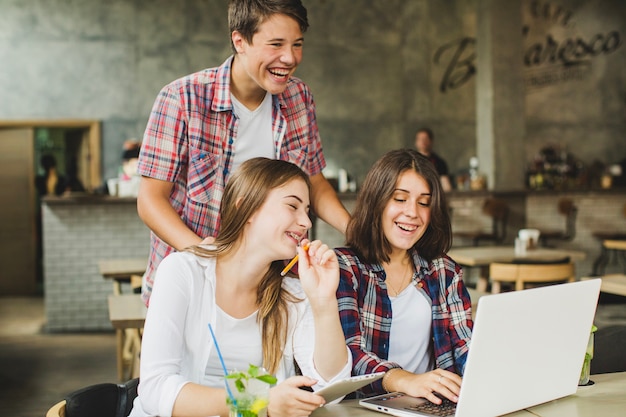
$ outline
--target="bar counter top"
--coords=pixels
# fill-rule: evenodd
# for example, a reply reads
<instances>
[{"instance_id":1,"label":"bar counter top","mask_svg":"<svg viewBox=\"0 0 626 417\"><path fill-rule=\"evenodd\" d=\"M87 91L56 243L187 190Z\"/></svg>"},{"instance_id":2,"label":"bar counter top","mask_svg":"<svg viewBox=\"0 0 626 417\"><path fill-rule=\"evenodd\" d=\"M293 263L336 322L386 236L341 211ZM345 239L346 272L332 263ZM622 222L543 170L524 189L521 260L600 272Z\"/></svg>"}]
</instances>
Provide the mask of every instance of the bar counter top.
<instances>
[{"instance_id":1,"label":"bar counter top","mask_svg":"<svg viewBox=\"0 0 626 417\"><path fill-rule=\"evenodd\" d=\"M450 198L454 198L490 196L508 197L541 196L548 195L552 196L567 195L576 195L589 197L615 195L626 195L626 187L614 187L609 189L602 189L598 188L586 189L544 190L530 190L526 189L512 190L453 190L446 193ZM41 201L50 205L95 204L119 204L136 203L136 197L118 197L105 194L83 193L72 193L59 196L46 196ZM345 192L337 194L341 200L355 200L358 192Z\"/></svg>"},{"instance_id":2,"label":"bar counter top","mask_svg":"<svg viewBox=\"0 0 626 417\"><path fill-rule=\"evenodd\" d=\"M81 193L71 193L69 194L65 194L61 196L47 196L42 199L42 203L52 206L55 205L73 205L96 204L126 204L131 203L136 204L136 197L119 197L103 194Z\"/></svg>"}]
</instances>

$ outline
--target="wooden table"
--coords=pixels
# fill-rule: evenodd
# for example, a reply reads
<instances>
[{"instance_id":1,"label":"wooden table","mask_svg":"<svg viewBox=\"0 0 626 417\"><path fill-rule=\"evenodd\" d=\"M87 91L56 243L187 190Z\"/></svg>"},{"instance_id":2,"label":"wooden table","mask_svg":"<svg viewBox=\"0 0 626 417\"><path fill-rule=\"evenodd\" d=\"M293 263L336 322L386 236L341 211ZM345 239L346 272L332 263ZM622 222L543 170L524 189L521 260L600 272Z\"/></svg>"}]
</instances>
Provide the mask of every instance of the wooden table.
<instances>
[{"instance_id":1,"label":"wooden table","mask_svg":"<svg viewBox=\"0 0 626 417\"><path fill-rule=\"evenodd\" d=\"M447 253L450 257L462 266L475 267L480 267L481 270L479 280L476 289L482 292L486 292L488 283L488 269L490 264L496 262L511 262L517 259L544 261L550 261L568 257L573 261L579 261L585 259L586 253L581 251L547 248L540 248L528 250L524 256L515 255L515 250L513 246L478 246L476 247L463 247L453 248Z\"/></svg>"},{"instance_id":2,"label":"wooden table","mask_svg":"<svg viewBox=\"0 0 626 417\"><path fill-rule=\"evenodd\" d=\"M626 408L626 372L592 375L591 379L596 384L579 388L575 394L556 400L505 415L508 417L624 417ZM384 414L366 409L358 405L358 400L347 400L337 404L329 405L312 412L311 417L380 417Z\"/></svg>"},{"instance_id":3,"label":"wooden table","mask_svg":"<svg viewBox=\"0 0 626 417\"><path fill-rule=\"evenodd\" d=\"M111 279L113 282L114 294L118 295L121 294L121 283L130 283L133 276L137 276L141 277L144 273L147 267L147 258L124 258L122 259L110 259L100 260L98 263L100 274L106 279Z\"/></svg>"},{"instance_id":4,"label":"wooden table","mask_svg":"<svg viewBox=\"0 0 626 417\"><path fill-rule=\"evenodd\" d=\"M594 381L594 385L583 387L579 387L576 394L527 409L532 412L534 416L547 417L622 417L626 415L626 372L606 374L591 375L591 380Z\"/></svg>"},{"instance_id":5,"label":"wooden table","mask_svg":"<svg viewBox=\"0 0 626 417\"><path fill-rule=\"evenodd\" d=\"M118 295L109 295L108 300L109 316L112 325L116 330L116 344L117 366L118 380L122 382L139 376L139 360L141 345L141 335L145 321L147 309L139 294L120 294Z\"/></svg>"},{"instance_id":6,"label":"wooden table","mask_svg":"<svg viewBox=\"0 0 626 417\"><path fill-rule=\"evenodd\" d=\"M608 239L610 240L604 240L603 243L604 247L608 249L617 250L621 250L626 251L626 240L612 240Z\"/></svg>"},{"instance_id":7,"label":"wooden table","mask_svg":"<svg viewBox=\"0 0 626 417\"><path fill-rule=\"evenodd\" d=\"M613 294L622 296L626 296L626 274L608 274L598 277L602 279L601 292ZM597 277L583 277L582 280L593 279Z\"/></svg>"}]
</instances>

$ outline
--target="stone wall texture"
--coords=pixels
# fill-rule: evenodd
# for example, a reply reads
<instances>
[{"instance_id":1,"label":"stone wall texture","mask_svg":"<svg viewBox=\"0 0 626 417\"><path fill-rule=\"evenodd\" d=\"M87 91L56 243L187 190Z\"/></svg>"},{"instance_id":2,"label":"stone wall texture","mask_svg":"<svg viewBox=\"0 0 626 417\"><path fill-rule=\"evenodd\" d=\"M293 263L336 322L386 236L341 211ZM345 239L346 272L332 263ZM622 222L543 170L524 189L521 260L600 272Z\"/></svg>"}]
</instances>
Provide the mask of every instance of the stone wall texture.
<instances>
[{"instance_id":1,"label":"stone wall texture","mask_svg":"<svg viewBox=\"0 0 626 417\"><path fill-rule=\"evenodd\" d=\"M476 153L476 100L475 65L477 7L520 7L522 27L512 26L509 30L519 32L523 55L518 57L524 73L525 114L518 115L525 120L524 155L514 154L507 157L531 159L546 143L564 147L585 162L614 163L626 157L625 137L626 125L626 4L623 0L499 1L475 0L305 0L311 26L306 34L305 57L296 74L310 84L316 100L320 128L328 164L327 176L335 176L338 168L346 168L360 182L375 159L390 149L412 145L415 129L426 124L436 130L436 148L448 161L452 173L467 167L469 158ZM102 120L103 145L103 178L113 177L119 164L122 141L132 137L141 137L153 102L160 88L174 79L200 69L221 64L230 53L225 0L108 0L0 0L0 120L81 118ZM509 57L493 56L494 68Z\"/></svg>"}]
</instances>

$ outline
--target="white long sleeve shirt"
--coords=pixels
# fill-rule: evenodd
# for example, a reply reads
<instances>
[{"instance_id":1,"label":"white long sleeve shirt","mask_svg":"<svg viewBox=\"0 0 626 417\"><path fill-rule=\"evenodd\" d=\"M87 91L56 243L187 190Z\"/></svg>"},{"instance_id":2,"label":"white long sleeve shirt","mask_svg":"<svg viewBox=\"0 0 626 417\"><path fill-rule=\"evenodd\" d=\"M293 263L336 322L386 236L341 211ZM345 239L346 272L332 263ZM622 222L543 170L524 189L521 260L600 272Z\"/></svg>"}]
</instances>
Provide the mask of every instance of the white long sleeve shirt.
<instances>
[{"instance_id":1,"label":"white long sleeve shirt","mask_svg":"<svg viewBox=\"0 0 626 417\"><path fill-rule=\"evenodd\" d=\"M171 416L175 400L183 386L190 382L199 384L203 381L209 357L215 351L208 324L215 329L217 309L215 298L215 258L203 258L187 252L176 252L166 257L157 270L154 287L145 323L142 344L139 395L134 402L130 417ZM295 374L294 359L298 364L303 374L317 380L318 384L312 388L317 390L337 380L350 377L352 360L347 346L348 360L344 368L330 381L325 381L316 370L313 361L315 334L313 314L299 280L292 278L283 278L283 288L304 301L289 304L289 322L287 340L276 376L279 383Z\"/></svg>"}]
</instances>

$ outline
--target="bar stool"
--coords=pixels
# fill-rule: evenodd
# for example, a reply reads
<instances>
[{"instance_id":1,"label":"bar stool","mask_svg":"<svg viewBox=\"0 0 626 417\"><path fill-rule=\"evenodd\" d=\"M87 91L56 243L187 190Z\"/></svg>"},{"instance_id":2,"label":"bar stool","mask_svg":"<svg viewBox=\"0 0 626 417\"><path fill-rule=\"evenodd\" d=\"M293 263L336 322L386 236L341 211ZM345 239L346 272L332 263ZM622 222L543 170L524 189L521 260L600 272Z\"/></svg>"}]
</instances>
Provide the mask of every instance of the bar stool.
<instances>
[{"instance_id":1,"label":"bar stool","mask_svg":"<svg viewBox=\"0 0 626 417\"><path fill-rule=\"evenodd\" d=\"M491 231L467 231L455 232L453 236L465 239L471 239L474 246L478 246L481 241L491 241L497 244L501 244L504 240L506 236L506 229L509 211L509 205L503 200L495 198L487 198L484 203L482 209L483 214L491 218L492 224Z\"/></svg>"},{"instance_id":2,"label":"bar stool","mask_svg":"<svg viewBox=\"0 0 626 417\"><path fill-rule=\"evenodd\" d=\"M513 283L515 290L523 290L527 284L546 284L575 281L575 265L568 257L556 260L544 261L527 259L516 261L509 263L491 263L489 273L492 284L492 293L500 293L502 283Z\"/></svg>"},{"instance_id":3,"label":"bar stool","mask_svg":"<svg viewBox=\"0 0 626 417\"><path fill-rule=\"evenodd\" d=\"M592 233L593 237L599 240L601 245L601 253L596 259L593 264L592 276L598 276L603 275L607 264L608 264L612 254L616 253L613 242L626 241L626 231L609 232L607 231L598 231ZM624 205L623 211L623 215L626 219L626 205ZM623 252L622 257L626 258Z\"/></svg>"},{"instance_id":4,"label":"bar stool","mask_svg":"<svg viewBox=\"0 0 626 417\"><path fill-rule=\"evenodd\" d=\"M574 239L576 232L576 220L578 209L572 200L567 198L561 198L558 202L558 210L559 214L565 217L565 226L564 230L540 229L539 244L544 247L549 247L548 241L553 240L570 241Z\"/></svg>"}]
</instances>

